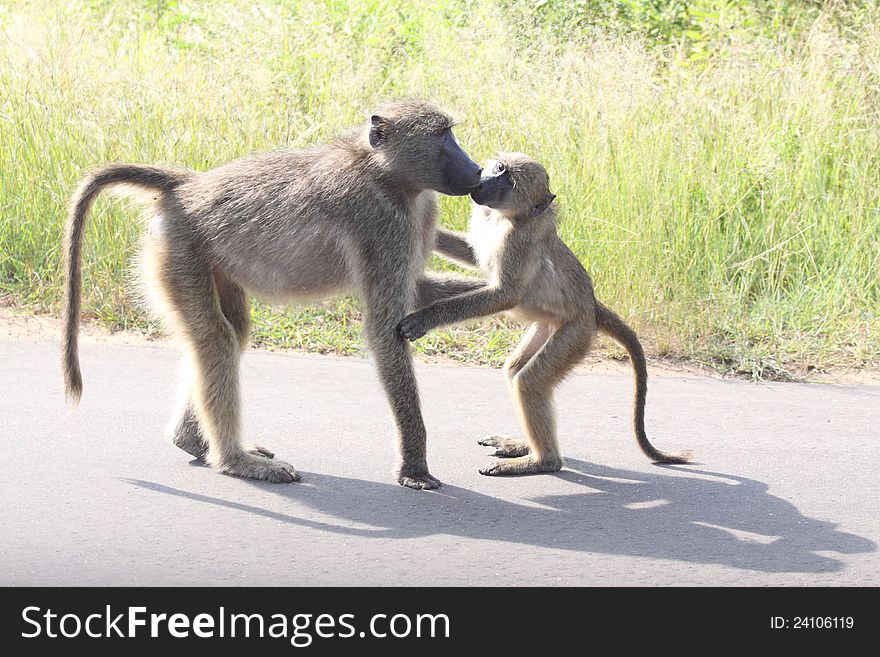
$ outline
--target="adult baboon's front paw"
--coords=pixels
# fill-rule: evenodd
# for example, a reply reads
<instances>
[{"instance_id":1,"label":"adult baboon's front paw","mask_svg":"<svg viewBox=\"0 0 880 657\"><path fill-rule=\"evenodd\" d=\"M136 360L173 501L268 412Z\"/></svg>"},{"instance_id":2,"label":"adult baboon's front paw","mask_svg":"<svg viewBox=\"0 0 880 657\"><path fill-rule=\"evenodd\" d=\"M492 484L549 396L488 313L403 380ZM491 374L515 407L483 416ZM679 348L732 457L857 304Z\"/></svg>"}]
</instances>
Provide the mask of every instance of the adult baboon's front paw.
<instances>
[{"instance_id":1,"label":"adult baboon's front paw","mask_svg":"<svg viewBox=\"0 0 880 657\"><path fill-rule=\"evenodd\" d=\"M411 341L414 341L424 336L430 328L420 312L416 312L407 316L399 323L398 328L400 334Z\"/></svg>"},{"instance_id":2,"label":"adult baboon's front paw","mask_svg":"<svg viewBox=\"0 0 880 657\"><path fill-rule=\"evenodd\" d=\"M528 454L530 450L528 442L524 440L520 440L500 435L487 435L477 441L479 445L497 448L493 455L498 457L509 458L524 456Z\"/></svg>"},{"instance_id":3,"label":"adult baboon's front paw","mask_svg":"<svg viewBox=\"0 0 880 657\"><path fill-rule=\"evenodd\" d=\"M218 468L220 472L233 476L266 481L273 483L291 483L301 480L300 476L291 465L282 461L268 458L243 451L236 459L222 465Z\"/></svg>"},{"instance_id":4,"label":"adult baboon's front paw","mask_svg":"<svg viewBox=\"0 0 880 657\"><path fill-rule=\"evenodd\" d=\"M400 485L413 489L426 490L431 490L441 487L441 482L426 471L420 473L404 473L402 472L398 474L398 481Z\"/></svg>"},{"instance_id":5,"label":"adult baboon's front paw","mask_svg":"<svg viewBox=\"0 0 880 657\"><path fill-rule=\"evenodd\" d=\"M491 476L516 475L534 474L559 471L562 467L563 463L561 459L553 458L538 460L531 456L522 456L524 457L510 458L492 463L479 469L480 474Z\"/></svg>"}]
</instances>

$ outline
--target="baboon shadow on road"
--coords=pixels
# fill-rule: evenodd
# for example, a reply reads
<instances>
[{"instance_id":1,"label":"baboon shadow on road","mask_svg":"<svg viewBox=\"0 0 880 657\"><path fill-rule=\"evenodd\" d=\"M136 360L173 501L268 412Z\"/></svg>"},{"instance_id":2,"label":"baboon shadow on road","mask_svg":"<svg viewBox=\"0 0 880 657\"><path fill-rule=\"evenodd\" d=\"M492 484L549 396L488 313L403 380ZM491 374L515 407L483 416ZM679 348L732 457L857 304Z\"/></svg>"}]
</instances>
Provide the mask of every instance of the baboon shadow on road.
<instances>
[{"instance_id":1,"label":"baboon shadow on road","mask_svg":"<svg viewBox=\"0 0 880 657\"><path fill-rule=\"evenodd\" d=\"M135 479L123 480L144 489L253 514L292 525L345 535L379 539L428 537L442 534L590 553L658 558L768 572L834 572L844 569L844 562L817 552L852 554L875 551L877 545L867 538L837 530L835 524L805 516L791 503L768 493L768 485L745 477L694 469L678 470L702 476L694 477L663 475L664 466L651 473L619 469L568 458L565 470L550 475L584 487L584 493L535 497L531 507L447 484L437 492L416 494L397 485L305 472L305 484L281 486L249 481L245 483L277 494L341 521L373 526L369 529L311 519Z\"/></svg>"}]
</instances>

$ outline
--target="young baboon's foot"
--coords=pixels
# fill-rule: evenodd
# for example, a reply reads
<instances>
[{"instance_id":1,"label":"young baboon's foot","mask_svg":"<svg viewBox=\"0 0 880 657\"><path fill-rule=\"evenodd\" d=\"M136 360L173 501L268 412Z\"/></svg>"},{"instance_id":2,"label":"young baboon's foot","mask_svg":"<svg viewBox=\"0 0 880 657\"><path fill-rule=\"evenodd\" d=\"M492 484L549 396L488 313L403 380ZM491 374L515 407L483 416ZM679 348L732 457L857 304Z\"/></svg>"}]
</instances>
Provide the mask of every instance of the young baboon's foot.
<instances>
[{"instance_id":1,"label":"young baboon's foot","mask_svg":"<svg viewBox=\"0 0 880 657\"><path fill-rule=\"evenodd\" d=\"M421 471L402 469L398 474L398 483L403 486L414 489L429 490L435 489L441 487L441 482L430 474L426 469Z\"/></svg>"},{"instance_id":2,"label":"young baboon's foot","mask_svg":"<svg viewBox=\"0 0 880 657\"><path fill-rule=\"evenodd\" d=\"M197 459L204 461L206 457L208 446L197 427L192 427L186 424L182 424L176 431L172 439L173 444L183 450Z\"/></svg>"},{"instance_id":3,"label":"young baboon's foot","mask_svg":"<svg viewBox=\"0 0 880 657\"><path fill-rule=\"evenodd\" d=\"M508 458L524 456L530 453L529 445L526 440L516 439L505 436L497 435L487 435L478 440L479 445L491 447L495 447L496 449L493 455L499 457Z\"/></svg>"},{"instance_id":4,"label":"young baboon's foot","mask_svg":"<svg viewBox=\"0 0 880 657\"><path fill-rule=\"evenodd\" d=\"M558 457L551 457L538 460L532 456L521 456L523 457L512 458L494 462L479 469L480 474L491 476L532 474L558 471L562 468L563 460Z\"/></svg>"},{"instance_id":5,"label":"young baboon's foot","mask_svg":"<svg viewBox=\"0 0 880 657\"><path fill-rule=\"evenodd\" d=\"M242 452L236 459L217 467L220 472L228 475L277 483L289 483L298 481L302 478L289 463L253 454L249 452Z\"/></svg>"}]
</instances>

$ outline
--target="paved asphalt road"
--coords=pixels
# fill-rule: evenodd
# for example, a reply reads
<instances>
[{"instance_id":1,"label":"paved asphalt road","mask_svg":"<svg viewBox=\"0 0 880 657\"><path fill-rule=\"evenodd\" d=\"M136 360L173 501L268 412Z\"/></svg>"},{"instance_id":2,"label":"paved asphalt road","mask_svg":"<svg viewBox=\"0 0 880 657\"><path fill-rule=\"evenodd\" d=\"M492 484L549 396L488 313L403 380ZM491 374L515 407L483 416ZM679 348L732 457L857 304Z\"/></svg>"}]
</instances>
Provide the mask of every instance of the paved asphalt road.
<instances>
[{"instance_id":1,"label":"paved asphalt road","mask_svg":"<svg viewBox=\"0 0 880 657\"><path fill-rule=\"evenodd\" d=\"M244 357L245 436L270 448L303 473L300 484L274 485L223 477L193 462L162 436L175 392L176 353L165 347L83 346L84 397L77 411L67 411L62 398L56 345L46 342L0 340L0 431L5 449L0 491L3 538L0 542L0 585L880 585L878 451L880 444L880 388L740 382L657 376L649 384L648 430L660 449L693 448L699 463L690 466L654 467L642 456L629 432L630 378L622 375L575 374L558 392L560 437L568 465L560 474L492 479L476 472L490 457L475 439L488 432L518 432L500 371L444 366L419 366L432 473L445 483L438 492L418 492L399 487L392 476L395 453L390 416L369 361L255 352Z\"/></svg>"}]
</instances>

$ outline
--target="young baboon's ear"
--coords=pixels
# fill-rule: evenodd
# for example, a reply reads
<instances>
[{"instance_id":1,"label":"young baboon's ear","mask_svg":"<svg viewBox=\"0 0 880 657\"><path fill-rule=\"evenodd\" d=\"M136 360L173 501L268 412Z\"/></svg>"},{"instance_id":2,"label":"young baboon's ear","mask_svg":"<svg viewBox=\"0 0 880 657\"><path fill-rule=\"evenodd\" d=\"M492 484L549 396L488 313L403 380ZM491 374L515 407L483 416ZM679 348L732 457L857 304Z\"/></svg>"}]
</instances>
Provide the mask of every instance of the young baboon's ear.
<instances>
[{"instance_id":1,"label":"young baboon's ear","mask_svg":"<svg viewBox=\"0 0 880 657\"><path fill-rule=\"evenodd\" d=\"M379 147L384 141L387 135L387 121L382 117L374 114L371 118L371 126L369 134L369 142L372 147L375 148Z\"/></svg>"},{"instance_id":2,"label":"young baboon's ear","mask_svg":"<svg viewBox=\"0 0 880 657\"><path fill-rule=\"evenodd\" d=\"M547 192L541 201L533 207L532 213L532 217L536 217L542 214L550 205L556 197L556 195L550 192Z\"/></svg>"}]
</instances>

